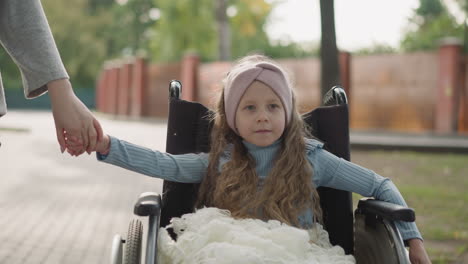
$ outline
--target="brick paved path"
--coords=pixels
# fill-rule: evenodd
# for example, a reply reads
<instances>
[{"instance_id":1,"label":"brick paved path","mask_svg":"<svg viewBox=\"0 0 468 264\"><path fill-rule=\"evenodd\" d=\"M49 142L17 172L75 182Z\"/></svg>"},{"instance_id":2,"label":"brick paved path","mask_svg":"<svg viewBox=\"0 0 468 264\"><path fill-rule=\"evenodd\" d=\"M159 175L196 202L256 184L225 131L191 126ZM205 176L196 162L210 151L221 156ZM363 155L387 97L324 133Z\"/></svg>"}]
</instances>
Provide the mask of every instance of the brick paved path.
<instances>
[{"instance_id":1,"label":"brick paved path","mask_svg":"<svg viewBox=\"0 0 468 264\"><path fill-rule=\"evenodd\" d=\"M12 111L0 120L0 200L0 260L1 264L33 263L40 264L108 263L112 238L115 233L125 234L129 221L134 217L132 213L133 205L140 193L146 191L161 191L161 180L148 177L96 161L95 156L86 154L79 157L72 157L67 154L61 154L56 142L52 116L49 112L26 112ZM164 121L140 122L111 120L105 117L99 116L102 126L108 133L138 144L161 150L165 149L166 127Z\"/></svg>"}]
</instances>

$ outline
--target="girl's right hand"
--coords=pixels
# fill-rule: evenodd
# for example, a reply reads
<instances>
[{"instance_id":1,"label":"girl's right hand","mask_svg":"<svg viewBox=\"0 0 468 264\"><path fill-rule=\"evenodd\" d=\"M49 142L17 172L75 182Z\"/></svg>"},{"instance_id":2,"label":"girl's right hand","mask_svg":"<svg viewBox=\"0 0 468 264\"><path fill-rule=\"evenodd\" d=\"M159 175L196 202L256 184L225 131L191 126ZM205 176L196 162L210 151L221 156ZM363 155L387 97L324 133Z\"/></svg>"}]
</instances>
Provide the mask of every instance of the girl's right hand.
<instances>
[{"instance_id":1,"label":"girl's right hand","mask_svg":"<svg viewBox=\"0 0 468 264\"><path fill-rule=\"evenodd\" d=\"M96 152L98 152L103 155L107 155L109 153L110 149L110 138L108 135L104 135L101 141L98 141L96 148Z\"/></svg>"},{"instance_id":2,"label":"girl's right hand","mask_svg":"<svg viewBox=\"0 0 468 264\"><path fill-rule=\"evenodd\" d=\"M80 154L78 151L82 146L83 144L81 140L75 136L70 136L66 137L66 148L68 153L73 156L78 156L82 154L82 151ZM103 155L107 155L109 153L110 147L110 138L108 135L104 135L100 141L98 141L96 146L95 151L98 152Z\"/></svg>"}]
</instances>

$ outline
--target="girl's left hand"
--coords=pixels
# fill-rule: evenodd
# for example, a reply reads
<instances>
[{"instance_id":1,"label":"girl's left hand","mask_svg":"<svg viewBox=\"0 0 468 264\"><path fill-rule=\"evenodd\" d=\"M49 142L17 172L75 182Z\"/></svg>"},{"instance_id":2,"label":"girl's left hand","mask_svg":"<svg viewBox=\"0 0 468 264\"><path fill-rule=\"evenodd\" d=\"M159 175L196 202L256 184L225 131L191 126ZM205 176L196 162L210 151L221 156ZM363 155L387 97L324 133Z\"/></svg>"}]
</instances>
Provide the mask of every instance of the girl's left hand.
<instances>
[{"instance_id":1,"label":"girl's left hand","mask_svg":"<svg viewBox=\"0 0 468 264\"><path fill-rule=\"evenodd\" d=\"M419 239L410 239L409 242L410 249L409 250L409 257L412 264L429 264L432 262L431 261L424 247L423 241Z\"/></svg>"}]
</instances>

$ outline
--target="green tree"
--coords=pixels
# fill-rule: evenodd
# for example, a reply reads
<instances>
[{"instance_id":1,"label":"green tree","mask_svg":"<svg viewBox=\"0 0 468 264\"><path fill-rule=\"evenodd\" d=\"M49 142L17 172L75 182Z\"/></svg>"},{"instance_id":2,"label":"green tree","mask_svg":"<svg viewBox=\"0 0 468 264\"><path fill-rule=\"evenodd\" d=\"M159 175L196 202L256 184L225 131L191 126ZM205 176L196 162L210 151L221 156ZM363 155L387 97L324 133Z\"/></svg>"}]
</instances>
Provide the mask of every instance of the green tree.
<instances>
[{"instance_id":1,"label":"green tree","mask_svg":"<svg viewBox=\"0 0 468 264\"><path fill-rule=\"evenodd\" d=\"M195 51L200 55L203 60L213 60L216 55L217 46L216 41L216 28L214 16L214 6L212 0L159 0L158 3L161 11L161 15L159 20L155 27L154 34L150 46L152 58L159 61L172 61L179 60L186 51Z\"/></svg>"},{"instance_id":2,"label":"green tree","mask_svg":"<svg viewBox=\"0 0 468 264\"><path fill-rule=\"evenodd\" d=\"M134 55L140 50L147 49L150 36L149 32L155 21L151 14L152 11L156 11L152 0L121 0L117 2L113 0L72 0L68 1L52 0L43 0L43 5L63 61L75 86L94 87L96 77L102 67L104 61L113 58L120 58L126 55Z\"/></svg>"},{"instance_id":3,"label":"green tree","mask_svg":"<svg viewBox=\"0 0 468 264\"><path fill-rule=\"evenodd\" d=\"M440 0L420 0L420 4L418 8L414 10L414 13L409 22L408 28L401 42L402 49L406 51L425 50L432 50L438 48L438 40L439 40L445 37L457 37L463 40L464 32L464 25L458 24L455 18L448 12L446 8Z\"/></svg>"},{"instance_id":4,"label":"green tree","mask_svg":"<svg viewBox=\"0 0 468 264\"><path fill-rule=\"evenodd\" d=\"M380 43L376 43L369 47L362 48L352 53L362 55L378 54L395 53L397 52L397 49L387 44Z\"/></svg>"},{"instance_id":5,"label":"green tree","mask_svg":"<svg viewBox=\"0 0 468 264\"><path fill-rule=\"evenodd\" d=\"M72 0L68 1L52 0L43 0L42 4L46 14L63 62L75 87L94 87L94 80L106 55L106 49L105 42L100 35L105 25L111 22L111 18L110 13L100 13L99 16L90 16L88 10L89 6L87 0ZM6 88L18 88L22 85L19 71L5 52L0 51L0 63L2 67L2 76Z\"/></svg>"},{"instance_id":6,"label":"green tree","mask_svg":"<svg viewBox=\"0 0 468 264\"><path fill-rule=\"evenodd\" d=\"M418 18L419 18L421 24L425 25L436 19L441 15L445 13L446 13L446 11L443 5L440 1L441 0L420 0L420 4L418 8L414 10L417 17Z\"/></svg>"},{"instance_id":7,"label":"green tree","mask_svg":"<svg viewBox=\"0 0 468 264\"><path fill-rule=\"evenodd\" d=\"M148 49L150 40L152 36L152 28L159 18L159 10L153 0L87 0L88 11L86 16L100 16L103 14L110 16L110 21L104 25L100 25L99 37L106 42L106 58L119 58L128 55L134 55L140 51Z\"/></svg>"},{"instance_id":8,"label":"green tree","mask_svg":"<svg viewBox=\"0 0 468 264\"><path fill-rule=\"evenodd\" d=\"M271 46L267 35L264 29L268 16L272 9L272 5L262 0L241 0L233 2L230 7L231 9L236 11L231 14L230 22L232 30L232 43L234 43L231 50L234 58L240 57L252 52L264 53L265 55L272 56L268 53Z\"/></svg>"},{"instance_id":9,"label":"green tree","mask_svg":"<svg viewBox=\"0 0 468 264\"><path fill-rule=\"evenodd\" d=\"M64 64L75 86L79 86L94 87L95 77L99 71L102 63L106 57L107 53L107 48L105 39L101 35L105 29L107 24L112 23L112 14L109 12L100 12L99 15L90 15L88 12L88 2L84 0L63 1L59 0L43 0L42 2L48 18L53 34Z\"/></svg>"},{"instance_id":10,"label":"green tree","mask_svg":"<svg viewBox=\"0 0 468 264\"><path fill-rule=\"evenodd\" d=\"M140 51L148 50L152 32L152 28L159 17L159 11L153 1L154 0L126 0L124 1L120 1L120 4L114 4L111 9L113 18L113 23L108 25L107 35L108 51L108 56L134 55Z\"/></svg>"},{"instance_id":11,"label":"green tree","mask_svg":"<svg viewBox=\"0 0 468 264\"><path fill-rule=\"evenodd\" d=\"M42 2L63 61L75 87L94 87L95 79L105 60L126 56L149 50L152 58L161 61L170 61L179 60L186 51L196 51L206 61L218 59L220 53L218 47L222 38L230 38L223 40L226 47L226 40L230 46L229 50L234 59L255 51L274 58L289 57L302 57L316 53L315 48L294 43L271 43L264 29L267 20L274 4L261 0L214 0L223 2L223 11L219 9L215 12L215 2L211 0L71 0L67 1L53 0L43 0ZM0 50L3 82L7 88L21 87L21 79L17 68L6 53ZM223 18L228 20L228 36L218 34L216 16L221 12L228 15Z\"/></svg>"},{"instance_id":12,"label":"green tree","mask_svg":"<svg viewBox=\"0 0 468 264\"><path fill-rule=\"evenodd\" d=\"M161 13L161 19L155 24L153 38L151 42L151 52L152 58L158 61L179 61L185 52L194 51L198 53L203 61L210 61L218 59L234 59L244 56L249 53L255 52L262 53L274 58L285 57L299 57L313 54L313 50L294 43L284 44L272 44L264 29L271 11L274 5L263 0L195 0L157 0ZM230 51L226 50L230 45ZM228 25L224 24L228 20Z\"/></svg>"},{"instance_id":13,"label":"green tree","mask_svg":"<svg viewBox=\"0 0 468 264\"><path fill-rule=\"evenodd\" d=\"M7 53L0 45L0 66L1 66L0 70L2 81L5 89L17 89L21 87L22 83L19 70Z\"/></svg>"},{"instance_id":14,"label":"green tree","mask_svg":"<svg viewBox=\"0 0 468 264\"><path fill-rule=\"evenodd\" d=\"M91 15L95 15L99 13L102 9L106 9L110 8L115 4L115 0L88 0L87 3L88 8L87 9Z\"/></svg>"}]
</instances>

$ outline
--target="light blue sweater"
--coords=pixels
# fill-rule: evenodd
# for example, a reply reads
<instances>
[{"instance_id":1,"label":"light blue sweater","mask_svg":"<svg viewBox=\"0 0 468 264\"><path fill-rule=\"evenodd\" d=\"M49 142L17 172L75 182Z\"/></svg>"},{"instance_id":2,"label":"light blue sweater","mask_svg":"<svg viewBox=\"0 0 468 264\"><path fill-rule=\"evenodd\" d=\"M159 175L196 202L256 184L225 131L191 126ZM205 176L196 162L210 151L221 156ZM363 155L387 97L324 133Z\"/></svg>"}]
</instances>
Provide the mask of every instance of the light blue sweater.
<instances>
[{"instance_id":1,"label":"light blue sweater","mask_svg":"<svg viewBox=\"0 0 468 264\"><path fill-rule=\"evenodd\" d=\"M324 186L357 193L367 197L371 197L396 204L407 206L403 198L391 180L383 177L369 170L337 157L323 149L323 144L316 140L306 139L306 155L313 168L313 174L312 181L316 187ZM142 147L111 137L110 153L106 156L97 154L97 158L102 161L150 176L172 181L188 183L198 183L202 181L208 166L208 153L174 155ZM273 160L281 146L280 140L267 147L259 147L244 141L244 144L256 162L256 172L261 179L265 179L273 166ZM415 223L410 223L398 221L396 224L404 240L412 238L423 239ZM312 213L310 209L299 217L300 224L305 227L310 227L312 223ZM223 156L220 161L220 167L230 159L230 154L228 150Z\"/></svg>"}]
</instances>

